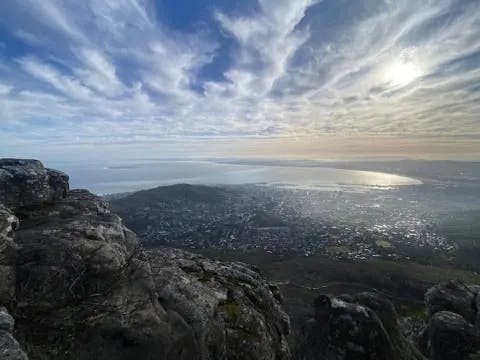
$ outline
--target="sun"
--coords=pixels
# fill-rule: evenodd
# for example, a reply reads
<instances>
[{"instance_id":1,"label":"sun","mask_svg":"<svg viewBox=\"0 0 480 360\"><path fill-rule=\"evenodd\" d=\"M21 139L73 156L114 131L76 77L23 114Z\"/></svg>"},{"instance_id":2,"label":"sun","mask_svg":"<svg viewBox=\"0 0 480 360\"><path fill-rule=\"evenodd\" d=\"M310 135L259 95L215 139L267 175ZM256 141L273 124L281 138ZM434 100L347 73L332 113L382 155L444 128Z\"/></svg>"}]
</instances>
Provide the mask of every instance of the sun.
<instances>
[{"instance_id":1,"label":"sun","mask_svg":"<svg viewBox=\"0 0 480 360\"><path fill-rule=\"evenodd\" d=\"M394 86L404 86L410 83L421 75L421 72L419 66L412 62L407 62L395 61L389 66L387 68L385 72L385 80L389 83Z\"/></svg>"}]
</instances>

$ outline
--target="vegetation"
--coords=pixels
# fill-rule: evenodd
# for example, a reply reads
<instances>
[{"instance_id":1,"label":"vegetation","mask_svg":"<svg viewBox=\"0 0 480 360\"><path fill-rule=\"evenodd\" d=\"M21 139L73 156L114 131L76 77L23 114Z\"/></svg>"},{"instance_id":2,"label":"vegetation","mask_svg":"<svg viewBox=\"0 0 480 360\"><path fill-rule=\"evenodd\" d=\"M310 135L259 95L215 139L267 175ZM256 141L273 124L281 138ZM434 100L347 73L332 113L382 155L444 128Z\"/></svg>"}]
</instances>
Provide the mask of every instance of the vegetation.
<instances>
[{"instance_id":1,"label":"vegetation","mask_svg":"<svg viewBox=\"0 0 480 360\"><path fill-rule=\"evenodd\" d=\"M442 222L439 226L439 233L447 238L457 244L458 248L454 261L455 265L462 268L475 271L480 271L480 262L477 260L480 259L480 210L469 210L471 211L458 212L450 215L447 220Z\"/></svg>"}]
</instances>

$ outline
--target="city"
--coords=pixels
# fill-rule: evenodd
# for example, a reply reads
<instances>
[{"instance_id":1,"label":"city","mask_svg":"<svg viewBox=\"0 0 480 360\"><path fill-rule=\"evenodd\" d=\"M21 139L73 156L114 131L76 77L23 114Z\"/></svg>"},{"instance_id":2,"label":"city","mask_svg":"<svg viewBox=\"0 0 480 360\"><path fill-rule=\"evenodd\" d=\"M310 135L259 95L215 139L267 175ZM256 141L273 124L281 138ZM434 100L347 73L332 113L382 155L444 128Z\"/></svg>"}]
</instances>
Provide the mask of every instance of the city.
<instances>
[{"instance_id":1,"label":"city","mask_svg":"<svg viewBox=\"0 0 480 360\"><path fill-rule=\"evenodd\" d=\"M447 257L455 252L456 244L436 232L436 224L440 216L438 208L434 203L439 201L438 192L444 191L432 185L423 185L421 191L416 186L385 189L367 189L352 191L324 191L272 186L252 185L213 187L186 185L174 185L140 192L128 197L112 201L113 208L122 215L127 225L136 231L143 238L145 246L152 247L163 245L194 249L243 250L260 249L269 253L293 252L302 256L318 254L336 258L360 261L376 257L395 259L409 259L412 255L421 256L421 252ZM153 196L146 197L143 202L137 198L156 191L160 199ZM422 201L418 199L418 191L422 192ZM141 206L135 206L135 200L140 201ZM427 198L430 192L433 199Z\"/></svg>"}]
</instances>

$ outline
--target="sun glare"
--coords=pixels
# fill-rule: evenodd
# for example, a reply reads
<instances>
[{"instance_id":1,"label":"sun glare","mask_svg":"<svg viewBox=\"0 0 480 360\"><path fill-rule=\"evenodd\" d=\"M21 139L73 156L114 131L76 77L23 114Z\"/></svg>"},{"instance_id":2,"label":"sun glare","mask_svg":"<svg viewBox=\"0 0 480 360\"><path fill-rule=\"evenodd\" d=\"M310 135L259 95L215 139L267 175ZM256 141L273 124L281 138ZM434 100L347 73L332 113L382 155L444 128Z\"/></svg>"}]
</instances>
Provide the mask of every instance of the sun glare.
<instances>
[{"instance_id":1,"label":"sun glare","mask_svg":"<svg viewBox=\"0 0 480 360\"><path fill-rule=\"evenodd\" d=\"M420 76L421 72L419 67L415 64L411 62L403 62L397 61L392 64L386 69L385 76L385 80L389 82L392 86L403 86L408 84Z\"/></svg>"}]
</instances>

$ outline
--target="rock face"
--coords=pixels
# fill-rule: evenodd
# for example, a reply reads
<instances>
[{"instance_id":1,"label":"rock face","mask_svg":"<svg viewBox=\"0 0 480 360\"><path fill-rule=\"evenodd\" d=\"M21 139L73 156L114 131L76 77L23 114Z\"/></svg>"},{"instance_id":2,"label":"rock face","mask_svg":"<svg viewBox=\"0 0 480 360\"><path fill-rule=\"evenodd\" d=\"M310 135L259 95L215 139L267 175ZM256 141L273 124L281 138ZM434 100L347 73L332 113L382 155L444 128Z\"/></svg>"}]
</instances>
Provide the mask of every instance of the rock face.
<instances>
[{"instance_id":1,"label":"rock face","mask_svg":"<svg viewBox=\"0 0 480 360\"><path fill-rule=\"evenodd\" d=\"M290 355L286 336L289 332L289 319L279 306L280 299L272 292L272 288L256 270L239 263L226 264L179 250L171 249L162 249L150 253L153 275L160 302L164 307L177 314L186 314L183 318L193 335L193 339L197 343L203 358L213 357L219 359L288 359Z\"/></svg>"},{"instance_id":2,"label":"rock face","mask_svg":"<svg viewBox=\"0 0 480 360\"><path fill-rule=\"evenodd\" d=\"M30 359L205 359L288 359L289 350L286 338L289 331L288 316L281 310L278 293L259 273L245 265L237 263L221 263L174 249L164 249L145 253L134 233L126 228L119 217L112 213L104 200L84 190L68 191L68 177L60 172L46 169L36 160L0 160L0 200L5 206L0 207L0 300L15 315L17 340L28 349Z\"/></svg>"},{"instance_id":3,"label":"rock face","mask_svg":"<svg viewBox=\"0 0 480 360\"><path fill-rule=\"evenodd\" d=\"M60 171L46 169L39 160L4 159L0 159L0 203L7 207L16 208L41 205L47 202L51 202L66 197L68 190L68 176Z\"/></svg>"},{"instance_id":4,"label":"rock face","mask_svg":"<svg viewBox=\"0 0 480 360\"><path fill-rule=\"evenodd\" d=\"M351 296L331 297L324 294L315 300L315 316L304 327L304 341L300 346L299 353L299 359L310 360L322 359L329 360L360 360L364 359L391 360L402 360L425 359L404 337L399 330L397 315L391 302L374 294L368 293L362 293Z\"/></svg>"},{"instance_id":5,"label":"rock face","mask_svg":"<svg viewBox=\"0 0 480 360\"><path fill-rule=\"evenodd\" d=\"M15 262L16 248L13 236L14 231L18 226L18 219L11 211L0 204L0 304L8 304L13 301L15 289Z\"/></svg>"},{"instance_id":6,"label":"rock face","mask_svg":"<svg viewBox=\"0 0 480 360\"><path fill-rule=\"evenodd\" d=\"M27 356L20 347L19 343L16 340L11 334L13 330L15 322L13 318L7 311L4 307L0 307L0 358L4 360L28 360Z\"/></svg>"},{"instance_id":7,"label":"rock face","mask_svg":"<svg viewBox=\"0 0 480 360\"><path fill-rule=\"evenodd\" d=\"M469 323L459 314L447 311L441 311L434 314L431 320L430 327L430 339L431 347L430 358L437 360L459 360L466 359L469 354L473 352L478 345L479 337L478 331L473 325Z\"/></svg>"},{"instance_id":8,"label":"rock face","mask_svg":"<svg viewBox=\"0 0 480 360\"><path fill-rule=\"evenodd\" d=\"M459 281L452 281L447 283L434 286L426 293L425 298L430 318L429 326L424 330L422 347L422 351L432 359L437 360L458 360L467 359L468 355L480 350L480 327L478 307L480 286L476 285L466 285Z\"/></svg>"}]
</instances>

